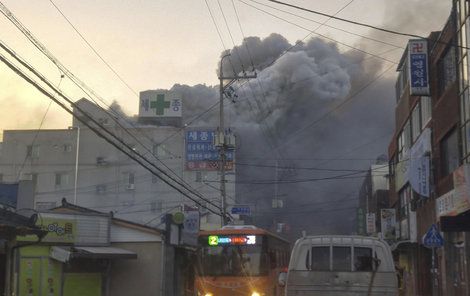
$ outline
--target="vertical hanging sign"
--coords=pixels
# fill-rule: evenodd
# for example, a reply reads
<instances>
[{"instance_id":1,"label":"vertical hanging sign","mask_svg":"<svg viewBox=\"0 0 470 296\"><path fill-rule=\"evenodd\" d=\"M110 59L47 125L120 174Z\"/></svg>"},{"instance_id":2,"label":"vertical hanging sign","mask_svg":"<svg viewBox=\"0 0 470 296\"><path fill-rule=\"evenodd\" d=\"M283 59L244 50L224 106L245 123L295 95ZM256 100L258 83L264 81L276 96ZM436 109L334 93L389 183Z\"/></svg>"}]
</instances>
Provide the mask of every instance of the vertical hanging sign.
<instances>
[{"instance_id":1,"label":"vertical hanging sign","mask_svg":"<svg viewBox=\"0 0 470 296\"><path fill-rule=\"evenodd\" d=\"M409 40L408 47L408 63L409 75L410 91L410 95L421 96L426 96L430 95L429 77L428 68L428 56L427 39L413 39Z\"/></svg>"}]
</instances>

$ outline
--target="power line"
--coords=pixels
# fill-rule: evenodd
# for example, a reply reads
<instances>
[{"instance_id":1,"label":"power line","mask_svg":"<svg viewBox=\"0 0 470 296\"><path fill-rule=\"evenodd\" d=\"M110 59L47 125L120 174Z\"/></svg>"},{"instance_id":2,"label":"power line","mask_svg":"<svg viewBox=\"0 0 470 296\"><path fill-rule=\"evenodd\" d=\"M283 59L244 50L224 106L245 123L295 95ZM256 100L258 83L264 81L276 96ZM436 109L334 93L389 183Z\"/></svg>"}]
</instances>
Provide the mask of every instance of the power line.
<instances>
[{"instance_id":1,"label":"power line","mask_svg":"<svg viewBox=\"0 0 470 296\"><path fill-rule=\"evenodd\" d=\"M429 38L419 35L410 33L402 32L384 28L379 27L364 23L342 18L321 12L315 10L309 9L292 4L287 3L276 0L267 0L267 1L286 6L318 15L329 17L333 19L364 27L383 32L395 35L400 35L402 36L429 40L435 42L446 44L451 44L444 42L437 40L433 40ZM469 47L458 45L452 44L450 45L465 49L470 49Z\"/></svg>"},{"instance_id":2,"label":"power line","mask_svg":"<svg viewBox=\"0 0 470 296\"><path fill-rule=\"evenodd\" d=\"M204 0L207 8L211 17L213 23L215 27L220 40L223 48L225 51L226 47L221 34L218 26L215 20L215 18L213 14L207 1L208 0Z\"/></svg>"},{"instance_id":3,"label":"power line","mask_svg":"<svg viewBox=\"0 0 470 296\"><path fill-rule=\"evenodd\" d=\"M399 64L396 62L380 56L358 48L343 42L334 39L323 34L318 33L310 29L296 23L283 18L277 15L250 4L242 0L238 0L246 5L256 9L264 13L272 16L283 21L300 28L307 31L311 32L311 33L322 37L326 39L342 45L349 48L357 51L374 57L395 65Z\"/></svg>"},{"instance_id":4,"label":"power line","mask_svg":"<svg viewBox=\"0 0 470 296\"><path fill-rule=\"evenodd\" d=\"M72 23L68 18L62 11L53 1L54 0L49 0L50 2L69 24L80 37L88 46L95 54L116 76L128 89L136 95L138 96L138 94L121 76L102 56L88 41L83 35Z\"/></svg>"},{"instance_id":5,"label":"power line","mask_svg":"<svg viewBox=\"0 0 470 296\"><path fill-rule=\"evenodd\" d=\"M292 180L249 180L251 181L238 180L232 183L249 184L268 184L299 183L315 181L331 180L336 179L348 179L352 176L356 176L360 174L367 173L370 171L378 171L384 168L388 168L388 164L371 169L362 170L358 170L348 173L329 177L315 178L302 179ZM213 181L206 181L209 182L215 182ZM360 177L365 177L361 175Z\"/></svg>"},{"instance_id":6,"label":"power line","mask_svg":"<svg viewBox=\"0 0 470 296\"><path fill-rule=\"evenodd\" d=\"M217 0L217 2L224 20L226 27L233 45L235 48L235 42L233 37L226 17L222 7L220 3L220 0ZM245 73L245 68L242 60L240 55L238 51L236 51L240 64L242 68L243 73Z\"/></svg>"},{"instance_id":7,"label":"power line","mask_svg":"<svg viewBox=\"0 0 470 296\"><path fill-rule=\"evenodd\" d=\"M257 4L291 15L320 25L314 30L317 30L323 26L343 32L355 36L360 37L364 39L372 41L386 45L391 46L398 49L405 49L404 47L391 43L364 35L359 34L340 28L326 24L326 23L333 18L329 17L325 22L319 22L309 18L304 17L304 16L293 13L286 10L280 9L276 7L254 0L248 0ZM351 1L338 11L332 16L335 16L344 9L355 1L351 0ZM306 35L308 36L312 34Z\"/></svg>"}]
</instances>

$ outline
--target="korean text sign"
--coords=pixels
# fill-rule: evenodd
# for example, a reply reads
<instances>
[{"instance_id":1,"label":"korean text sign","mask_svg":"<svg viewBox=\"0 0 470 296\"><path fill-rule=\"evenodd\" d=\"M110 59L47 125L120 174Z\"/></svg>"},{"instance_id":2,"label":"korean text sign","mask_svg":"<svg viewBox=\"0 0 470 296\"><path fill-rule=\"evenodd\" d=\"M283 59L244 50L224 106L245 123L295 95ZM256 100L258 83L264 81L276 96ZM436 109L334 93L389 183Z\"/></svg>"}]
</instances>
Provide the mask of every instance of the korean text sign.
<instances>
[{"instance_id":1,"label":"korean text sign","mask_svg":"<svg viewBox=\"0 0 470 296\"><path fill-rule=\"evenodd\" d=\"M410 94L413 95L430 95L430 91L428 69L428 55L427 40L423 39L414 39L409 41L408 46L408 66L409 72Z\"/></svg>"}]
</instances>

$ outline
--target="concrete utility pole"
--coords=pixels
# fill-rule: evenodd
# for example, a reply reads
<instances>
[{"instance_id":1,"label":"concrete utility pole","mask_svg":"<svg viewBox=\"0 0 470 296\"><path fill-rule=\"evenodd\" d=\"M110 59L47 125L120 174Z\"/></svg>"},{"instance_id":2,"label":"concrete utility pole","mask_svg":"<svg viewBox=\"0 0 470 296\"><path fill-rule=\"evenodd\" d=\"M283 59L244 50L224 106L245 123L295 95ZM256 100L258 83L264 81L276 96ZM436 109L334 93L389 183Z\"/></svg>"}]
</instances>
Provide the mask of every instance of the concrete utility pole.
<instances>
[{"instance_id":1,"label":"concrete utility pole","mask_svg":"<svg viewBox=\"0 0 470 296\"><path fill-rule=\"evenodd\" d=\"M225 133L224 120L224 92L225 88L231 85L235 81L242 79L249 79L257 77L256 73L253 75L248 75L238 76L235 72L233 76L224 76L223 71L223 60L231 55L228 53L222 56L220 63L219 76L219 108L219 119L220 117L219 125L219 129L218 133L216 137L216 144L219 148L220 162L219 168L220 172L220 185L221 197L222 217L221 222L222 226L227 225L226 197L225 176L226 154L225 152L227 148L226 137ZM224 80L229 80L228 84L224 86Z\"/></svg>"}]
</instances>

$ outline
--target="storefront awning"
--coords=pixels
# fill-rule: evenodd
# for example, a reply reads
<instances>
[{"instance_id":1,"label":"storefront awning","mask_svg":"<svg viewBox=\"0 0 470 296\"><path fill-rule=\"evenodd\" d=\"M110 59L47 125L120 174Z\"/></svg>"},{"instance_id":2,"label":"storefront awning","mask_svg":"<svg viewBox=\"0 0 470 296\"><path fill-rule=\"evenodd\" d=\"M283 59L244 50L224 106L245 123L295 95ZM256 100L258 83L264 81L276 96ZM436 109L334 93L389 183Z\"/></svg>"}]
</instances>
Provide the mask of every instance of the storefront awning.
<instances>
[{"instance_id":1,"label":"storefront awning","mask_svg":"<svg viewBox=\"0 0 470 296\"><path fill-rule=\"evenodd\" d=\"M99 259L97 258L104 259L136 259L138 255L134 252L118 248L112 247L74 247L75 252L73 252L73 258L94 258Z\"/></svg>"}]
</instances>

